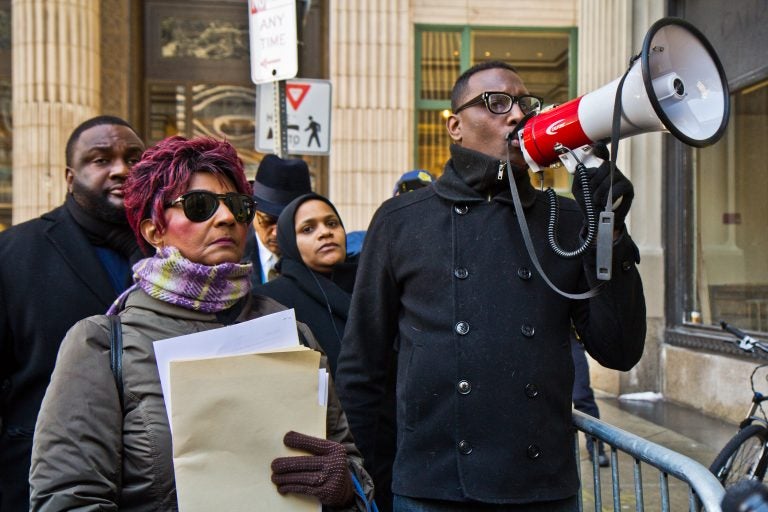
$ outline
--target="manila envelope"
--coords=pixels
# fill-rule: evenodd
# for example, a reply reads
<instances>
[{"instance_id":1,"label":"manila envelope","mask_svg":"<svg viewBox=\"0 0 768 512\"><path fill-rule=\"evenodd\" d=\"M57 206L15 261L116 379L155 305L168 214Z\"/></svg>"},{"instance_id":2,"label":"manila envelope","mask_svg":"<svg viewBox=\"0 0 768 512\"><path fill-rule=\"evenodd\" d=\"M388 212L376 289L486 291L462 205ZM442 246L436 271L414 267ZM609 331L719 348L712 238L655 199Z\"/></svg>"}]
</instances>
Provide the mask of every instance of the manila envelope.
<instances>
[{"instance_id":1,"label":"manila envelope","mask_svg":"<svg viewBox=\"0 0 768 512\"><path fill-rule=\"evenodd\" d=\"M271 461L277 457L309 454L286 447L283 443L283 435L290 430L322 438L326 435L326 407L318 405L318 373L320 353L305 347L298 347L294 350L170 362L173 455L179 510L185 512L220 510L233 511L320 511L319 502L311 497L290 494L280 495L271 480Z\"/></svg>"}]
</instances>

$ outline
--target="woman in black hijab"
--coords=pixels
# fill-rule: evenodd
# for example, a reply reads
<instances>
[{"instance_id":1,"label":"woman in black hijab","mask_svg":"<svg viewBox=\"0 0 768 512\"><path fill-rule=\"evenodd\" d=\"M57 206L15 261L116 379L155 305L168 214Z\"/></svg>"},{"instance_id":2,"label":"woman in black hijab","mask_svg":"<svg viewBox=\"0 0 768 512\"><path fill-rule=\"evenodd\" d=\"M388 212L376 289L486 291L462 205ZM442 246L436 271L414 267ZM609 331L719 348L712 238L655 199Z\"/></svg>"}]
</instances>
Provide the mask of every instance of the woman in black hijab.
<instances>
[{"instance_id":1,"label":"woman in black hijab","mask_svg":"<svg viewBox=\"0 0 768 512\"><path fill-rule=\"evenodd\" d=\"M346 234L337 210L326 197L313 193L300 196L288 204L278 218L277 229L277 238L281 253L281 259L278 265L280 276L254 289L254 293L269 296L286 306L295 310L297 320L308 325L327 355L332 377L334 373L349 309L356 268L355 264L346 262Z\"/></svg>"},{"instance_id":2,"label":"woman in black hijab","mask_svg":"<svg viewBox=\"0 0 768 512\"><path fill-rule=\"evenodd\" d=\"M346 234L339 215L333 204L325 197L312 193L298 197L288 204L279 217L277 225L277 239L281 252L281 259L278 265L280 276L255 288L254 293L269 296L286 306L295 310L297 320L308 325L328 357L329 367L334 374L349 309L357 265L346 254ZM395 406L394 385L396 360L392 359L389 375L388 395L381 409L378 425L375 460L366 460L366 468L374 479L378 509L384 511L392 509L391 470L395 452Z\"/></svg>"}]
</instances>

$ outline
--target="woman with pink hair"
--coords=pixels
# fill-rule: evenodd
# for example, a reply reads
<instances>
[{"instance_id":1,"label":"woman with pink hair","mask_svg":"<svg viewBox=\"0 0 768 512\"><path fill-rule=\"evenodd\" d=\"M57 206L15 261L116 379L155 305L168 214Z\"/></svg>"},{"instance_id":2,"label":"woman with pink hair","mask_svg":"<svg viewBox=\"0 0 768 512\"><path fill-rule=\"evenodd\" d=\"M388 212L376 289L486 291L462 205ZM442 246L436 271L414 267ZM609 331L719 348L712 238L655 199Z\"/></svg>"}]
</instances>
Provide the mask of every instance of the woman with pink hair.
<instances>
[{"instance_id":1,"label":"woman with pink hair","mask_svg":"<svg viewBox=\"0 0 768 512\"><path fill-rule=\"evenodd\" d=\"M177 511L171 435L152 344L157 340L213 329L266 315L285 308L271 299L250 294L251 264L241 264L247 232L256 208L236 150L228 143L208 138L186 139L176 135L147 150L129 174L124 191L127 219L145 253L154 253L133 266L135 284L119 297L109 313L119 315L123 342L120 377L110 368L110 317L103 315L80 320L65 336L36 426L30 477L32 510L101 509ZM279 492L311 495L334 510L365 510L373 489L338 402L331 389L327 419L327 440L292 432L285 433L285 445L310 452L308 456L276 458L272 465L272 479ZM300 338L308 347L319 350L319 345L307 327L299 323Z\"/></svg>"}]
</instances>

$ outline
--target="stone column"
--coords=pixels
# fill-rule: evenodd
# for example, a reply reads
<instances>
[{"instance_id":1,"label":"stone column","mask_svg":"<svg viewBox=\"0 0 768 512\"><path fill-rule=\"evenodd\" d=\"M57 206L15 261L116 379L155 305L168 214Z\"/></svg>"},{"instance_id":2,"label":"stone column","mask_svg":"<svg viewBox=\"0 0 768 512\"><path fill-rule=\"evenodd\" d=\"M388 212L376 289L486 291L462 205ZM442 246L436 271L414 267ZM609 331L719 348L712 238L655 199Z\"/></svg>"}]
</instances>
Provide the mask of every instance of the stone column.
<instances>
[{"instance_id":1,"label":"stone column","mask_svg":"<svg viewBox=\"0 0 768 512\"><path fill-rule=\"evenodd\" d=\"M660 133L650 133L625 139L619 144L618 167L633 183L636 194L627 223L629 230L641 253L642 262L639 268L643 281L647 307L648 330L645 352L641 361L631 372L619 373L591 364L591 370L594 387L616 394L643 391L660 391L661 382L660 353L664 324L664 268L662 238L662 146ZM584 94L592 91L622 75L627 70L629 58L640 51L645 34L654 21L665 15L664 0L591 0L580 4L578 57L579 67L578 94Z\"/></svg>"},{"instance_id":2,"label":"stone column","mask_svg":"<svg viewBox=\"0 0 768 512\"><path fill-rule=\"evenodd\" d=\"M100 0L12 0L13 112L13 224L35 217L62 203L65 196L65 146L72 129L81 122L99 112L100 99L99 56L100 26L99 22Z\"/></svg>"},{"instance_id":3,"label":"stone column","mask_svg":"<svg viewBox=\"0 0 768 512\"><path fill-rule=\"evenodd\" d=\"M100 45L99 65L101 80L100 110L99 114L112 115L122 118L130 122L131 106L130 101L134 84L132 72L139 57L134 54L134 49L131 34L131 0L100 0Z\"/></svg>"},{"instance_id":4,"label":"stone column","mask_svg":"<svg viewBox=\"0 0 768 512\"><path fill-rule=\"evenodd\" d=\"M348 230L367 228L372 214L382 201L391 196L392 187L399 176L411 167L413 147L413 28L409 20L409 2L405 0L330 0L330 77L333 84L332 136L329 177L329 195L339 210Z\"/></svg>"}]
</instances>

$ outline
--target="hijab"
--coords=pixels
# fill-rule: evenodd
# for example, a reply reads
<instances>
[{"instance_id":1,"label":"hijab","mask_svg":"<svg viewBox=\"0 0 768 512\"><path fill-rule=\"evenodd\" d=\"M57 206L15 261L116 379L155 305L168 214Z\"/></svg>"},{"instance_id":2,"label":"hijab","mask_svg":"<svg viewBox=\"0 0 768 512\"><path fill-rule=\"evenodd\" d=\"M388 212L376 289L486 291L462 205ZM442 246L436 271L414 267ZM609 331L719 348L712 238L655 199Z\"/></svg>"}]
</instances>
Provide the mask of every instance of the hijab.
<instances>
[{"instance_id":1,"label":"hijab","mask_svg":"<svg viewBox=\"0 0 768 512\"><path fill-rule=\"evenodd\" d=\"M281 252L281 260L278 264L278 269L283 273L303 282L305 291L321 304L326 304L327 308L336 315L346 320L350 305L351 294L357 265L341 262L336 265L330 274L325 274L311 270L304 262L298 247L296 237L295 218L298 208L304 203L311 200L318 200L327 204L337 216L342 227L343 223L335 207L330 200L316 193L308 193L295 199L285 207L278 219L277 228L277 239Z\"/></svg>"},{"instance_id":2,"label":"hijab","mask_svg":"<svg viewBox=\"0 0 768 512\"><path fill-rule=\"evenodd\" d=\"M342 228L344 227L339 214L334 205L325 197L315 193L309 193L298 197L289 203L283 210L278 218L277 229L277 239L281 252L281 257L304 263L298 247L296 238L295 219L296 213L300 206L304 203L311 200L319 200L328 205L339 219Z\"/></svg>"}]
</instances>

